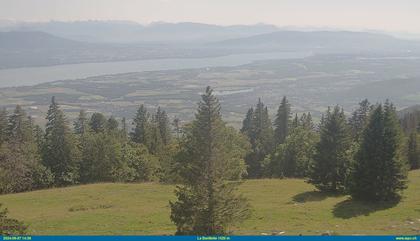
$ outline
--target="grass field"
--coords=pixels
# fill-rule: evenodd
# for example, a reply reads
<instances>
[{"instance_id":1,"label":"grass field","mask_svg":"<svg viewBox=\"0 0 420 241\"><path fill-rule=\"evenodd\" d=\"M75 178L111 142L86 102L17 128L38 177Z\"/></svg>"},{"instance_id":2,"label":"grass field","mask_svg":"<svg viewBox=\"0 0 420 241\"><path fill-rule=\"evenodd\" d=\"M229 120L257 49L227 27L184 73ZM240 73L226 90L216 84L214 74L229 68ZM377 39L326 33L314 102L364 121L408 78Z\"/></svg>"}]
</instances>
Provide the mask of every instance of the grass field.
<instances>
[{"instance_id":1,"label":"grass field","mask_svg":"<svg viewBox=\"0 0 420 241\"><path fill-rule=\"evenodd\" d=\"M251 234L261 235L282 232L286 235L319 235L326 232L338 234L420 234L420 171L412 171L410 175L409 188L405 191L402 201L398 204L390 204L372 205L351 201L348 196L327 196L315 191L314 187L299 179L274 180L253 180L247 181L241 186L240 191L249 198L253 207L253 216L240 226L233 228L233 232L238 235ZM139 235L174 234L175 228L169 219L169 209L168 200L173 199L173 186L150 183L142 184L96 184L38 191L33 192L0 196L0 200L9 210L12 217L22 220L30 225L29 233L35 235Z\"/></svg>"}]
</instances>

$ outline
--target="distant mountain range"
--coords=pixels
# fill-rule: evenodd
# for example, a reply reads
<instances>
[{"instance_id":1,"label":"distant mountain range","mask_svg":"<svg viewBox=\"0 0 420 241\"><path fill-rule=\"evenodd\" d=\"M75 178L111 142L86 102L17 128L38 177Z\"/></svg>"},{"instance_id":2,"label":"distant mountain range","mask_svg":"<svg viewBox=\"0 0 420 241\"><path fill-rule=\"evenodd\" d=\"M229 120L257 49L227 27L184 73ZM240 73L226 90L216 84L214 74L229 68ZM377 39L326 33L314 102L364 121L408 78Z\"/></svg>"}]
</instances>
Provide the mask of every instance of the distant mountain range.
<instances>
[{"instance_id":1,"label":"distant mountain range","mask_svg":"<svg viewBox=\"0 0 420 241\"><path fill-rule=\"evenodd\" d=\"M146 26L131 22L104 21L64 22L30 23L0 22L0 68L9 68L80 63L119 61L165 58L189 58L212 57L232 54L282 51L309 52L325 54L331 53L358 54L366 52L385 55L390 54L420 56L420 41L412 41L393 37L389 35L378 33L339 31L299 31L283 30L271 25L250 25L222 26L193 23L155 23Z\"/></svg>"},{"instance_id":2,"label":"distant mountain range","mask_svg":"<svg viewBox=\"0 0 420 241\"><path fill-rule=\"evenodd\" d=\"M49 34L44 32L34 31L12 31L10 32L0 32L0 69L26 67L44 66L68 64L104 62L123 61L149 59L176 58L208 57L225 55L231 53L223 49L213 50L199 49L195 47L180 45L172 45L156 43L140 44L128 44L94 43L71 40Z\"/></svg>"},{"instance_id":3,"label":"distant mountain range","mask_svg":"<svg viewBox=\"0 0 420 241\"><path fill-rule=\"evenodd\" d=\"M294 50L298 49L305 50L310 50L318 52L332 51L337 52L369 51L374 52L374 51L385 52L391 51L404 52L418 50L420 49L420 41L412 41L400 39L385 34L361 32L339 31L311 31L307 32L297 31L279 31L275 32L242 38L226 40L210 44L212 47L234 48L247 49L273 49Z\"/></svg>"},{"instance_id":4,"label":"distant mountain range","mask_svg":"<svg viewBox=\"0 0 420 241\"><path fill-rule=\"evenodd\" d=\"M0 32L0 49L5 50L9 49L11 50L44 49L52 49L63 48L61 49L80 47L88 47L89 44L66 39L65 38L57 37L47 33L31 31L27 32L19 31L12 31L8 32Z\"/></svg>"},{"instance_id":5,"label":"distant mountain range","mask_svg":"<svg viewBox=\"0 0 420 241\"><path fill-rule=\"evenodd\" d=\"M259 24L257 25L245 25L223 26L212 25L196 23L168 23L160 22L147 25L142 25L134 22L122 21L88 21L66 22L54 22L56 21L41 23L15 23L8 21L4 21L0 26L0 31L39 31L48 33L57 36L78 41L108 43L147 43L151 42L166 43L214 42L234 38L238 38L273 32L280 30L272 25Z\"/></svg>"}]
</instances>

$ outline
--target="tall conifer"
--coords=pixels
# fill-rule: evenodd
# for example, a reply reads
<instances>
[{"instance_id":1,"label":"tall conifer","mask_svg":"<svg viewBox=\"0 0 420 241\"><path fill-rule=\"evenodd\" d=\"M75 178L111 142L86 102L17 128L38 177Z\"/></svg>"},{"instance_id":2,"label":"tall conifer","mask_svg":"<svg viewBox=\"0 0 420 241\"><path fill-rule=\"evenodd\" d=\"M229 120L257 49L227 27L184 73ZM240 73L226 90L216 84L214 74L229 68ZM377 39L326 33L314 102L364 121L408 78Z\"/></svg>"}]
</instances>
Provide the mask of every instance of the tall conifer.
<instances>
[{"instance_id":1,"label":"tall conifer","mask_svg":"<svg viewBox=\"0 0 420 241\"><path fill-rule=\"evenodd\" d=\"M220 104L213 94L211 89L208 87L199 104L198 111L192 124L191 130L186 141L185 148L185 158L181 164L181 176L183 185L177 187L176 194L177 200L170 203L171 209L171 220L177 225L177 235L222 235L227 234L231 225L235 223L239 222L248 217L249 213L248 204L246 200L235 193L238 183L234 182L228 182L228 174L229 170L226 169L226 155L229 151L224 142L224 131L225 125L222 119L220 111Z\"/></svg>"},{"instance_id":2,"label":"tall conifer","mask_svg":"<svg viewBox=\"0 0 420 241\"><path fill-rule=\"evenodd\" d=\"M42 153L42 159L45 166L51 170L55 177L55 183L58 185L64 185L76 183L78 179L78 164L77 162L79 153L75 144L74 138L71 132L67 121L63 112L59 107L53 96L51 102L46 118L47 122L45 132L45 141Z\"/></svg>"},{"instance_id":3,"label":"tall conifer","mask_svg":"<svg viewBox=\"0 0 420 241\"><path fill-rule=\"evenodd\" d=\"M283 97L282 101L278 109L275 121L274 122L275 129L274 131L275 143L276 145L280 144L284 142L289 132L290 123L291 119L291 107L286 97Z\"/></svg>"},{"instance_id":4,"label":"tall conifer","mask_svg":"<svg viewBox=\"0 0 420 241\"><path fill-rule=\"evenodd\" d=\"M80 110L79 115L74 123L74 128L75 134L82 135L84 135L87 131L88 127L88 123L86 111L84 110Z\"/></svg>"},{"instance_id":5,"label":"tall conifer","mask_svg":"<svg viewBox=\"0 0 420 241\"><path fill-rule=\"evenodd\" d=\"M0 145L7 140L8 126L8 114L5 108L1 108L3 109L0 109Z\"/></svg>"},{"instance_id":6,"label":"tall conifer","mask_svg":"<svg viewBox=\"0 0 420 241\"><path fill-rule=\"evenodd\" d=\"M351 157L349 152L351 145L351 139L343 110L337 106L332 110L329 108L321 123L320 132L320 140L317 145L311 172L309 182L315 185L319 190L335 192L344 190L349 171L350 159Z\"/></svg>"},{"instance_id":7,"label":"tall conifer","mask_svg":"<svg viewBox=\"0 0 420 241\"><path fill-rule=\"evenodd\" d=\"M268 109L260 99L259 99L255 109L250 108L245 119L243 122L242 132L247 135L249 139L252 146L252 152L248 154L246 158L246 162L248 166L248 178L259 178L263 176L263 172L262 165L265 157L273 151L275 143L274 142L274 134L272 124L268 113Z\"/></svg>"},{"instance_id":8,"label":"tall conifer","mask_svg":"<svg viewBox=\"0 0 420 241\"><path fill-rule=\"evenodd\" d=\"M401 191L406 188L406 180L407 176L405 163L402 158L401 147L401 131L397 119L394 107L388 101L384 106L378 105L373 111L362 136L360 148L356 156L350 186L350 193L353 198L371 201L387 201L398 197Z\"/></svg>"},{"instance_id":9,"label":"tall conifer","mask_svg":"<svg viewBox=\"0 0 420 241\"><path fill-rule=\"evenodd\" d=\"M168 145L169 144L171 139L171 135L170 124L169 119L165 111L158 107L155 119L161 136L162 142L164 145Z\"/></svg>"},{"instance_id":10,"label":"tall conifer","mask_svg":"<svg viewBox=\"0 0 420 241\"><path fill-rule=\"evenodd\" d=\"M146 145L148 140L148 128L150 124L150 117L148 112L145 106L141 105L138 109L135 117L133 121L134 128L132 133L131 134L131 138L133 142Z\"/></svg>"},{"instance_id":11,"label":"tall conifer","mask_svg":"<svg viewBox=\"0 0 420 241\"><path fill-rule=\"evenodd\" d=\"M420 153L418 148L418 144L417 140L418 136L417 131L411 131L413 132L409 135L408 142L408 158L411 170L418 169L420 166Z\"/></svg>"}]
</instances>

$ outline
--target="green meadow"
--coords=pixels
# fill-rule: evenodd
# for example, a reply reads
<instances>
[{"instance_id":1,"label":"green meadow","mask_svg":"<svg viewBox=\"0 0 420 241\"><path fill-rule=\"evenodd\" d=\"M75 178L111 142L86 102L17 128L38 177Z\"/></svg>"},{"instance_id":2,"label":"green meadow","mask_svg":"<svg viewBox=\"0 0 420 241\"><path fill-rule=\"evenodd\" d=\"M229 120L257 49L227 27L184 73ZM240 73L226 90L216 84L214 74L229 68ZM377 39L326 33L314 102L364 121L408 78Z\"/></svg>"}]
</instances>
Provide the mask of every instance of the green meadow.
<instances>
[{"instance_id":1,"label":"green meadow","mask_svg":"<svg viewBox=\"0 0 420 241\"><path fill-rule=\"evenodd\" d=\"M274 234L293 235L319 235L327 233L338 235L350 234L385 235L389 234L400 235L420 234L420 170L410 172L409 186L399 203L390 203L372 204L353 201L347 196L326 195L319 192L311 185L300 179L277 179L247 180L241 186L239 191L250 200L253 210L252 217L243 223L231 229L233 234L244 235L270 235ZM172 235L175 231L175 227L169 219L170 210L168 201L174 198L173 192L174 186L155 183L125 184L115 183L94 184L44 190L0 196L0 202L9 209L11 217L24 221L29 227L29 234L34 235Z\"/></svg>"}]
</instances>

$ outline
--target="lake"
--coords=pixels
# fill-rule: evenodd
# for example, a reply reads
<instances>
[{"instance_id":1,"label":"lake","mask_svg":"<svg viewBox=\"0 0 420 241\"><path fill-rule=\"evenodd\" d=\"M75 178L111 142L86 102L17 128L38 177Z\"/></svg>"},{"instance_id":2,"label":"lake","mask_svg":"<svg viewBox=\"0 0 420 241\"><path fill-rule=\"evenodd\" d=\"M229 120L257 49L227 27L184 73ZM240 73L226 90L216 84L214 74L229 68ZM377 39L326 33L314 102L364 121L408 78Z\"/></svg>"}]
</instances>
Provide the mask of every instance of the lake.
<instances>
[{"instance_id":1,"label":"lake","mask_svg":"<svg viewBox=\"0 0 420 241\"><path fill-rule=\"evenodd\" d=\"M237 54L219 57L203 58L184 58L162 59L143 60L115 62L71 64L41 67L34 67L7 69L0 69L0 87L28 86L60 80L80 79L95 76L134 72L151 71L170 70L211 67L229 67L247 64L251 63L255 61L277 59L286 59L303 58L311 55L311 53L305 52L278 52L274 53Z\"/></svg>"}]
</instances>

